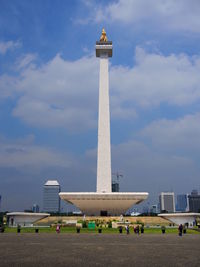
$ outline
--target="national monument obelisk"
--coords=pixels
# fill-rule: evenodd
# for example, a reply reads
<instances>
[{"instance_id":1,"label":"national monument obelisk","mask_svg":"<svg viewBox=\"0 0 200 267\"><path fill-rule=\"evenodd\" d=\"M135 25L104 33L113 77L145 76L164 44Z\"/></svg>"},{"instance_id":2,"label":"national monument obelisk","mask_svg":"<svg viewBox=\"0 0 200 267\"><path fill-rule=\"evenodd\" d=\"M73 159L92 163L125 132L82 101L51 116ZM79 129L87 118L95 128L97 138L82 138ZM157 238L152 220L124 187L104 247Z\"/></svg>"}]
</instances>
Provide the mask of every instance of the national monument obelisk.
<instances>
[{"instance_id":1,"label":"national monument obelisk","mask_svg":"<svg viewBox=\"0 0 200 267\"><path fill-rule=\"evenodd\" d=\"M148 192L111 192L111 157L110 134L110 116L109 93L109 83L108 58L112 56L112 42L107 40L106 31L103 28L100 40L96 42L96 57L100 58L99 90L99 104L98 127L98 137L97 160L97 183L96 192L59 192L60 198L78 207L81 211L87 215L120 215L125 213L130 207L143 201L148 197Z\"/></svg>"},{"instance_id":2,"label":"national monument obelisk","mask_svg":"<svg viewBox=\"0 0 200 267\"><path fill-rule=\"evenodd\" d=\"M104 192L111 193L111 159L110 136L110 120L109 97L109 85L108 62L108 58L112 56L112 42L108 42L105 31L103 28L101 37L99 42L96 42L96 57L100 57L100 63L99 86L99 104L98 127L98 141L97 164L97 192Z\"/></svg>"}]
</instances>

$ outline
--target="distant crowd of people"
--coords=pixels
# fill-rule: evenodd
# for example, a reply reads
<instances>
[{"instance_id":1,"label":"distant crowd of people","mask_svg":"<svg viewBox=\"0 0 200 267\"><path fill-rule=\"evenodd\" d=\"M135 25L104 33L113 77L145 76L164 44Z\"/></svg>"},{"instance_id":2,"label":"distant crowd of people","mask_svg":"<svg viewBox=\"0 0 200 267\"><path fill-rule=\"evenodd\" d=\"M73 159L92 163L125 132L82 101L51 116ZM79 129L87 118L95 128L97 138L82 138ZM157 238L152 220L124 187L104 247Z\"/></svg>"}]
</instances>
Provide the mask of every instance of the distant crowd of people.
<instances>
[{"instance_id":1,"label":"distant crowd of people","mask_svg":"<svg viewBox=\"0 0 200 267\"><path fill-rule=\"evenodd\" d=\"M141 232L141 234L144 233L144 227L142 224L141 226L137 225L133 227L133 229L134 233L139 235ZM180 224L178 228L178 232L179 236L182 236L182 233L186 233L186 230L185 225ZM60 233L61 224L57 224L56 228L56 232L59 233ZM125 227L126 233L129 234L130 232L130 228L128 224ZM123 227L121 226L119 226L119 232L122 233L123 231ZM162 233L165 233L165 226L163 226L161 227Z\"/></svg>"},{"instance_id":2,"label":"distant crowd of people","mask_svg":"<svg viewBox=\"0 0 200 267\"><path fill-rule=\"evenodd\" d=\"M133 229L134 233L137 234L144 233L144 227L142 224L141 228L138 224L137 226L134 226ZM129 225L126 225L125 228L127 234L131 233L130 232L130 228ZM119 229L120 232L122 232L122 225Z\"/></svg>"}]
</instances>

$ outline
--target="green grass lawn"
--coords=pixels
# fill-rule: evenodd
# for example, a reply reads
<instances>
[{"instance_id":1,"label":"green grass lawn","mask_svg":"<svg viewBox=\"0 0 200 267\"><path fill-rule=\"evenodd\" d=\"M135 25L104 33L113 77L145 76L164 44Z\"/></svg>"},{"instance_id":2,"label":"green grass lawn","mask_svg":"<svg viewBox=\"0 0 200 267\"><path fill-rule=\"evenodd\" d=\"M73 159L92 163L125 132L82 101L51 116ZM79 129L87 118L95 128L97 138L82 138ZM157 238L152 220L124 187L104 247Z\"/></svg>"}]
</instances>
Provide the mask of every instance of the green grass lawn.
<instances>
[{"instance_id":1,"label":"green grass lawn","mask_svg":"<svg viewBox=\"0 0 200 267\"><path fill-rule=\"evenodd\" d=\"M159 228L146 228L145 231L146 234L161 234L161 229ZM178 229L176 228L166 228L166 232L164 233L169 234L178 234ZM187 229L186 232L187 230L187 234L199 234L199 232L192 229Z\"/></svg>"},{"instance_id":2,"label":"green grass lawn","mask_svg":"<svg viewBox=\"0 0 200 267\"><path fill-rule=\"evenodd\" d=\"M161 229L159 228L145 228L144 233L145 234L162 234ZM39 228L39 233L56 233L56 228L54 227L42 227L44 228ZM61 233L76 233L76 228L74 227L61 227ZM103 228L102 231L102 233L108 233L110 234L119 233L118 229L107 228ZM91 230L87 228L82 228L80 231L80 233L98 233L98 229L96 228L95 230ZM35 228L23 228L22 226L21 231L21 233L33 233L35 232ZM166 234L178 234L178 230L175 228L166 228ZM17 228L13 228L7 227L5 229L5 233L15 233L17 232ZM187 229L187 234L200 234L200 232L191 229ZM132 227L130 230L130 234L132 234L134 233ZM123 229L123 233L126 233L125 229Z\"/></svg>"}]
</instances>

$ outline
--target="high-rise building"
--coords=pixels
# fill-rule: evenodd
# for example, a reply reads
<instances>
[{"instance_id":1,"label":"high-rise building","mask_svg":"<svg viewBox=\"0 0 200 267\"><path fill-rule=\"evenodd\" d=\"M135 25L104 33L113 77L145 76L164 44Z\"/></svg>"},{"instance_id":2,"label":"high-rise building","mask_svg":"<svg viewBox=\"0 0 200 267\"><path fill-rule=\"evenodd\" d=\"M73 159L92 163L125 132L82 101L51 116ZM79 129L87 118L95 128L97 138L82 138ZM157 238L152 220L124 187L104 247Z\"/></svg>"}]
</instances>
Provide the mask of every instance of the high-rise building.
<instances>
[{"instance_id":1,"label":"high-rise building","mask_svg":"<svg viewBox=\"0 0 200 267\"><path fill-rule=\"evenodd\" d=\"M112 192L119 192L119 182L113 181L112 182Z\"/></svg>"},{"instance_id":2,"label":"high-rise building","mask_svg":"<svg viewBox=\"0 0 200 267\"><path fill-rule=\"evenodd\" d=\"M194 189L193 189L191 193L191 195L198 195L198 190Z\"/></svg>"},{"instance_id":3,"label":"high-rise building","mask_svg":"<svg viewBox=\"0 0 200 267\"><path fill-rule=\"evenodd\" d=\"M160 207L161 212L167 212L171 213L175 212L175 205L174 196L174 192L161 192L160 197L159 195Z\"/></svg>"},{"instance_id":4,"label":"high-rise building","mask_svg":"<svg viewBox=\"0 0 200 267\"><path fill-rule=\"evenodd\" d=\"M183 212L187 211L188 205L188 195L186 194L181 194L177 195L177 201L176 210L182 212Z\"/></svg>"},{"instance_id":5,"label":"high-rise building","mask_svg":"<svg viewBox=\"0 0 200 267\"><path fill-rule=\"evenodd\" d=\"M156 214L158 213L158 205L155 204L151 206L150 211L151 213Z\"/></svg>"},{"instance_id":6,"label":"high-rise building","mask_svg":"<svg viewBox=\"0 0 200 267\"><path fill-rule=\"evenodd\" d=\"M37 204L33 204L33 205L32 209L33 213L39 213L39 205Z\"/></svg>"},{"instance_id":7,"label":"high-rise building","mask_svg":"<svg viewBox=\"0 0 200 267\"><path fill-rule=\"evenodd\" d=\"M200 212L200 195L199 195L197 190L194 190L190 193L192 194L188 196L189 200L189 211L192 212L198 212L196 213Z\"/></svg>"},{"instance_id":8,"label":"high-rise building","mask_svg":"<svg viewBox=\"0 0 200 267\"><path fill-rule=\"evenodd\" d=\"M60 199L59 195L60 191L60 186L57 180L49 180L44 184L43 193L43 211L52 213L56 213L60 212Z\"/></svg>"}]
</instances>

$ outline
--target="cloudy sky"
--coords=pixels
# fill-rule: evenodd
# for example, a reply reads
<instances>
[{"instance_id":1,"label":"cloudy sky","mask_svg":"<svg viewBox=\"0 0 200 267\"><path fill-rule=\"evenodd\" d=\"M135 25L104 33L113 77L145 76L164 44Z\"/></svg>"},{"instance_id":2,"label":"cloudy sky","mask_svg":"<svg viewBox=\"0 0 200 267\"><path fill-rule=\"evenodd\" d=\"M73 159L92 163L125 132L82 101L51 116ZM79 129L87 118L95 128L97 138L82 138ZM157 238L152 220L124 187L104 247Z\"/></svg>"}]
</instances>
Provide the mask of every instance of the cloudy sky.
<instances>
[{"instance_id":1,"label":"cloudy sky","mask_svg":"<svg viewBox=\"0 0 200 267\"><path fill-rule=\"evenodd\" d=\"M96 157L97 133L99 60L95 57L95 41L99 39L102 27L106 28L108 39L113 41L113 57L110 61L110 95L111 117L112 173L120 172L124 175L120 183L121 191L146 191L150 193L149 201L156 202L160 191L172 190L176 193L190 193L193 188L200 189L200 44L200 0L194 0L125 0L105 1L85 0L53 1L0 0L0 195L2 195L2 210L21 210L30 208L33 203L39 203L42 209L42 186L47 179L58 179L62 187L62 191L94 191L96 187Z\"/></svg>"}]
</instances>

